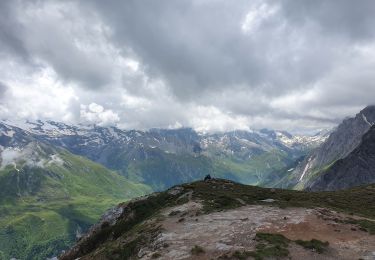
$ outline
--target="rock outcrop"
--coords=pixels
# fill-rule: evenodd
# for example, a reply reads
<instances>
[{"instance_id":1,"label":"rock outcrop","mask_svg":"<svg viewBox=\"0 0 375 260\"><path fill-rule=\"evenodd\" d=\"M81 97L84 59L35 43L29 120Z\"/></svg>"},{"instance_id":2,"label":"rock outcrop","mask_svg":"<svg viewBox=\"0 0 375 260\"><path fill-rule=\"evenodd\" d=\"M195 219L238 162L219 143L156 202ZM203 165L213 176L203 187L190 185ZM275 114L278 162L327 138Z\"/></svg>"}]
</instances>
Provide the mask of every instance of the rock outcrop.
<instances>
[{"instance_id":1,"label":"rock outcrop","mask_svg":"<svg viewBox=\"0 0 375 260\"><path fill-rule=\"evenodd\" d=\"M375 183L375 126L372 126L368 132L363 137L360 145L346 157L337 161L327 170L322 172L316 179L311 181L308 185L309 189L314 191L333 190L345 189L348 188L361 185L365 185Z\"/></svg>"},{"instance_id":2,"label":"rock outcrop","mask_svg":"<svg viewBox=\"0 0 375 260\"><path fill-rule=\"evenodd\" d=\"M294 171L289 174L287 178L280 182L280 187L301 189L308 188L308 183L310 183L310 179L316 174L328 167L336 161L344 158L350 154L361 142L363 136L375 123L375 106L368 106L359 112L355 117L346 119L330 134L329 138L307 156L298 166Z\"/></svg>"}]
</instances>

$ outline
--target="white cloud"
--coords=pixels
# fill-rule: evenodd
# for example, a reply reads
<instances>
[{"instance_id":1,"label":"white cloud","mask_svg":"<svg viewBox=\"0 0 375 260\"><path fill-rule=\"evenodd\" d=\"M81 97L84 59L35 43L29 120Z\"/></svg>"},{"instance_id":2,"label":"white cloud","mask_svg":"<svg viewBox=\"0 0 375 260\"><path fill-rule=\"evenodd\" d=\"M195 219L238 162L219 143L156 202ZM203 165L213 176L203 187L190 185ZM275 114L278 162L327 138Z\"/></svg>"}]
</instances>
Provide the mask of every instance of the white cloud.
<instances>
[{"instance_id":1,"label":"white cloud","mask_svg":"<svg viewBox=\"0 0 375 260\"><path fill-rule=\"evenodd\" d=\"M218 108L210 106L197 106L193 111L192 116L189 120L189 124L190 124L196 129L201 132L220 131L234 130L236 129L249 130L249 119L245 117L241 116L231 115L227 113L221 112Z\"/></svg>"},{"instance_id":2,"label":"white cloud","mask_svg":"<svg viewBox=\"0 0 375 260\"><path fill-rule=\"evenodd\" d=\"M241 25L241 28L244 33L250 33L256 31L261 24L262 22L276 14L278 10L278 6L276 6L270 5L264 2L261 3L251 8L251 10L247 13L243 22Z\"/></svg>"},{"instance_id":3,"label":"white cloud","mask_svg":"<svg viewBox=\"0 0 375 260\"><path fill-rule=\"evenodd\" d=\"M125 59L125 63L128 68L135 72L137 72L139 69L139 62L133 59Z\"/></svg>"},{"instance_id":4,"label":"white cloud","mask_svg":"<svg viewBox=\"0 0 375 260\"><path fill-rule=\"evenodd\" d=\"M1 106L4 108L0 110L0 118L17 118L28 119L51 118L61 118L61 120L72 120L73 116L70 111L70 106L72 102L78 99L72 85L62 84L55 72L49 68L44 68L32 73L27 72L27 69L23 68L21 64L3 63L0 62L0 67L3 73L3 82L9 87L1 101ZM28 73L27 77L22 73Z\"/></svg>"},{"instance_id":5,"label":"white cloud","mask_svg":"<svg viewBox=\"0 0 375 260\"><path fill-rule=\"evenodd\" d=\"M95 103L90 103L92 104L89 104L88 108L90 112L95 113L99 113L99 114L103 112L104 110L103 106L99 105ZM85 106L83 106L81 107L85 109Z\"/></svg>"},{"instance_id":6,"label":"white cloud","mask_svg":"<svg viewBox=\"0 0 375 260\"><path fill-rule=\"evenodd\" d=\"M118 114L109 109L105 110L104 107L95 103L92 103L87 106L85 105L81 105L80 115L81 119L83 122L96 124L101 126L114 125L121 120L120 119L118 115Z\"/></svg>"},{"instance_id":7,"label":"white cloud","mask_svg":"<svg viewBox=\"0 0 375 260\"><path fill-rule=\"evenodd\" d=\"M146 98L127 94L128 93L124 93L122 96L122 101L121 105L130 109L139 110L144 110L142 111L148 110L151 106L152 105L151 101Z\"/></svg>"}]
</instances>

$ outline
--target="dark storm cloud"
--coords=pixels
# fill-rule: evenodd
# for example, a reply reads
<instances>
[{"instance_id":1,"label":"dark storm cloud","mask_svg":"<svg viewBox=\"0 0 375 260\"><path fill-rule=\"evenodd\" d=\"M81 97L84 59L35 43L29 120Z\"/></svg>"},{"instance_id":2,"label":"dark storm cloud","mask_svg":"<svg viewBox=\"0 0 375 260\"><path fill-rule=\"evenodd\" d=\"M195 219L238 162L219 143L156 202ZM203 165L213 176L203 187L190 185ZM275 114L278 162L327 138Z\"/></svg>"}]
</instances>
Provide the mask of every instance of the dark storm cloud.
<instances>
[{"instance_id":1,"label":"dark storm cloud","mask_svg":"<svg viewBox=\"0 0 375 260\"><path fill-rule=\"evenodd\" d=\"M298 25L308 23L312 23L317 24L322 32L331 35L341 35L349 38L353 41L371 40L375 35L374 24L375 26L375 5L374 1L370 0L350 1L352 0L332 1L319 0L315 1L304 0L300 1L284 0L282 6L283 15L294 24Z\"/></svg>"},{"instance_id":2,"label":"dark storm cloud","mask_svg":"<svg viewBox=\"0 0 375 260\"><path fill-rule=\"evenodd\" d=\"M181 99L193 99L206 91L217 91L227 88L261 88L264 93L271 96L283 94L294 88L302 88L317 81L330 72L337 62L342 62L342 55L352 43L361 40L368 40L374 36L374 14L375 3L371 1L344 1L340 2L328 1L268 1L265 12L275 9L274 13L268 17L262 18L262 14L255 19L261 19L256 29L247 33L241 32L241 24L245 19L248 12L257 8L262 12L261 6L267 2L236 1L236 3L224 1L115 1L96 1L94 7L115 32L112 39L120 46L130 46L147 67L150 74L162 77L167 81L175 94ZM342 40L341 35L348 36L348 39Z\"/></svg>"},{"instance_id":3,"label":"dark storm cloud","mask_svg":"<svg viewBox=\"0 0 375 260\"><path fill-rule=\"evenodd\" d=\"M69 10L57 10L55 18L52 11L50 15L47 10L43 10L48 2L42 1L9 1L5 0L0 2L0 54L7 55L11 54L15 58L20 58L24 61L37 68L41 65L40 61L44 62L51 66L60 75L62 80L79 82L83 87L96 88L103 86L110 81L110 69L106 63L94 54L89 55L81 51L76 45L77 35L71 34L74 28L64 28L58 19L64 19L73 23L77 19L73 13L69 15ZM23 12L26 8L35 12L34 16L30 18ZM78 36L90 38L94 36L89 33ZM83 25L77 24L78 28Z\"/></svg>"},{"instance_id":4,"label":"dark storm cloud","mask_svg":"<svg viewBox=\"0 0 375 260\"><path fill-rule=\"evenodd\" d=\"M263 77L264 72L261 68L264 62L259 54L252 47L253 43L241 34L240 30L241 22L237 18L246 16L246 1L238 1L236 5L224 1L220 2L170 1L128 1L124 2L118 1L97 1L95 8L115 31L112 39L120 46L130 46L146 66L150 75L164 78L178 97L190 97L202 90L216 88L223 88L227 86L243 83L257 85Z\"/></svg>"},{"instance_id":5,"label":"dark storm cloud","mask_svg":"<svg viewBox=\"0 0 375 260\"><path fill-rule=\"evenodd\" d=\"M14 19L15 5L10 1L5 0L0 2L0 53L6 54L4 52L9 52L18 57L24 58L28 58L28 53L23 43L22 39L19 38L21 29L20 26Z\"/></svg>"}]
</instances>

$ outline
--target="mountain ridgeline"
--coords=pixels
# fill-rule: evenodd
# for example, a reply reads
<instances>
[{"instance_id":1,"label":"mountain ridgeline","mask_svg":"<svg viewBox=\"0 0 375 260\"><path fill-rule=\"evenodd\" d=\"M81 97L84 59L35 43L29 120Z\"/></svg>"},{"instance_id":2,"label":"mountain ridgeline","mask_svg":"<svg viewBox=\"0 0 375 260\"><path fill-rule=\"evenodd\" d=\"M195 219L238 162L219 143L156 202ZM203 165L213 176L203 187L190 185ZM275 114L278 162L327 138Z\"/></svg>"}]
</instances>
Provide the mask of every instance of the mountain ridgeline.
<instances>
[{"instance_id":1,"label":"mountain ridgeline","mask_svg":"<svg viewBox=\"0 0 375 260\"><path fill-rule=\"evenodd\" d=\"M312 191L335 190L345 189L357 186L375 183L375 126L372 126L368 132L363 136L360 145L345 157L336 161L334 164L317 177L311 180L307 185L308 189Z\"/></svg>"}]
</instances>

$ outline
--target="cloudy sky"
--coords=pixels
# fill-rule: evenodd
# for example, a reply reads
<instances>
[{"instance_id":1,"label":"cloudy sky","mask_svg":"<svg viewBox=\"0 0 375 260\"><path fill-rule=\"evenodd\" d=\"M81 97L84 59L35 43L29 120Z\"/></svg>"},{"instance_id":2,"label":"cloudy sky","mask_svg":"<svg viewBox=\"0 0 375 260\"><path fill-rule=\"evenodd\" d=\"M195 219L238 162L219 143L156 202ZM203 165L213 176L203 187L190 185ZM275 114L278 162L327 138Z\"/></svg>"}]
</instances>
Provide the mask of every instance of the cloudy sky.
<instances>
[{"instance_id":1,"label":"cloudy sky","mask_svg":"<svg viewBox=\"0 0 375 260\"><path fill-rule=\"evenodd\" d=\"M117 125L124 128L146 129L153 127L172 127L188 126L204 131L219 131L232 129L269 128L303 132L334 126L345 117L356 113L365 106L375 102L375 0L342 0L338 1L314 0L282 1L166 0L91 0L83 1L1 0L0 5L0 119L50 119L75 123L94 123L102 125Z\"/></svg>"}]
</instances>

